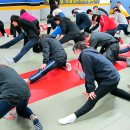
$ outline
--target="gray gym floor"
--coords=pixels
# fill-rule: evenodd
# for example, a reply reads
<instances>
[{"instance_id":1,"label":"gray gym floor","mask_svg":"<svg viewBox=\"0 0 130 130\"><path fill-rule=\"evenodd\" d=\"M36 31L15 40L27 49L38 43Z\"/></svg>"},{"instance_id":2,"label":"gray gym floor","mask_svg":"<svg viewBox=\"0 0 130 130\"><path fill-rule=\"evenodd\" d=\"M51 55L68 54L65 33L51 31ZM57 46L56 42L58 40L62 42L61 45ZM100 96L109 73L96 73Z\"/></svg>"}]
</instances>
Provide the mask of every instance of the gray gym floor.
<instances>
[{"instance_id":1,"label":"gray gym floor","mask_svg":"<svg viewBox=\"0 0 130 130\"><path fill-rule=\"evenodd\" d=\"M79 87L73 88L53 96L47 98L36 102L29 105L29 106L39 118L44 126L44 130L130 130L130 102L121 99L113 96L109 94L102 99L98 102L93 110L84 116L78 119L75 123L67 125L63 125L58 124L57 120L60 118L64 117L74 112L79 108L86 102L87 98L83 95L81 93L85 91L84 86L85 85L80 85ZM42 61L42 53L39 54L33 53L31 49L20 61L16 64L11 65L19 74L30 71L36 69L41 65ZM0 122L0 130L34 130L33 126L29 120L23 119L19 117L16 119L18 120L8 121L5 119L1 119ZM0 49L0 63L3 64L7 64L4 58L5 57L13 57L18 53L22 46L23 42L21 41L16 45L8 49ZM127 85L130 81L130 68L126 68L126 69L120 71L121 79L119 86L119 88L121 88L127 91L130 91ZM68 60L74 59L76 58L72 51L72 45L64 45L66 51L68 55ZM0 37L0 44L2 44L10 40L12 38L6 38ZM125 43L129 43L130 41L130 37L127 37L122 34L120 35L122 35L125 42Z\"/></svg>"}]
</instances>

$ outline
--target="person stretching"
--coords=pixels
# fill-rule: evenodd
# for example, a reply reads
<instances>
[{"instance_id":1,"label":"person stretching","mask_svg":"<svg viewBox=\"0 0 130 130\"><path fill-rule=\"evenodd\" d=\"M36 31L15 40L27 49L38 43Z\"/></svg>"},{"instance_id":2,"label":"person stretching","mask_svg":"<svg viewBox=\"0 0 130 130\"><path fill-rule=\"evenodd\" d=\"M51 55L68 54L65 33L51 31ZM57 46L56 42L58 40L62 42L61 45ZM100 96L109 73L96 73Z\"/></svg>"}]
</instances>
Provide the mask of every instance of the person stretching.
<instances>
[{"instance_id":1,"label":"person stretching","mask_svg":"<svg viewBox=\"0 0 130 130\"><path fill-rule=\"evenodd\" d=\"M75 53L80 53L79 60L82 66L83 70L85 74L85 81L86 95L88 96L88 100L87 101L82 107L72 114L64 118L58 120L59 123L62 124L66 124L75 122L77 118L81 117L82 116L92 110L98 101L109 93L110 93L113 95L127 100L130 101L130 94L123 90L117 87L120 80L120 76L118 72L110 61L100 54L94 49L90 47L90 49L84 42L80 41L81 42L77 42L74 46ZM96 89L95 81L97 82L98 86Z\"/></svg>"},{"instance_id":2,"label":"person stretching","mask_svg":"<svg viewBox=\"0 0 130 130\"><path fill-rule=\"evenodd\" d=\"M12 18L12 23L15 27L19 25L20 25L20 26L23 30L24 32L24 37L26 37L26 43L25 45L21 50L15 57L10 59L8 58L6 58L6 59L9 64L16 63L27 53L30 49L38 43L39 37L40 32L39 31L35 24L32 22L27 21L27 20L14 16ZM22 39L23 37L23 36L21 37Z\"/></svg>"},{"instance_id":3,"label":"person stretching","mask_svg":"<svg viewBox=\"0 0 130 130\"><path fill-rule=\"evenodd\" d=\"M9 111L16 107L16 111L18 115L24 118L30 119L32 121L35 128L35 130L43 130L43 129L42 125L37 117L32 111L31 109L27 107L30 96L30 92L29 88L27 84L18 74L14 69L7 66L3 65L0 64L0 77L1 75L0 82L0 119L4 117Z\"/></svg>"},{"instance_id":4,"label":"person stretching","mask_svg":"<svg viewBox=\"0 0 130 130\"><path fill-rule=\"evenodd\" d=\"M58 40L53 38L52 36L46 35L41 35L40 39L40 43L43 49L43 54L44 60L43 58L43 63L40 68L40 70L38 70L35 74L31 76L27 79L24 80L28 83L34 83L32 82L36 81L45 75L50 71L56 68L63 67L67 70L65 71L71 71L71 65L70 63L66 63L67 59L67 55L61 44Z\"/></svg>"}]
</instances>

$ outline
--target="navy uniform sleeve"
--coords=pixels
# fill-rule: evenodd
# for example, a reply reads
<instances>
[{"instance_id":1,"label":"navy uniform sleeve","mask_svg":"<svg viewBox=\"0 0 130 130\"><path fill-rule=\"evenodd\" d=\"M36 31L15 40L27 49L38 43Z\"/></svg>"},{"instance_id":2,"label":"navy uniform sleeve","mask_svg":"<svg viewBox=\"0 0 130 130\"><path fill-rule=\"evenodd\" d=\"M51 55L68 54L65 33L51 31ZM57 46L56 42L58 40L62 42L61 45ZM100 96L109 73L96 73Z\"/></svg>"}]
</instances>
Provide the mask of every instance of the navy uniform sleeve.
<instances>
[{"instance_id":1,"label":"navy uniform sleeve","mask_svg":"<svg viewBox=\"0 0 130 130\"><path fill-rule=\"evenodd\" d=\"M85 73L85 86L88 93L93 92L95 89L96 88L94 80L95 80L95 77L93 65L92 61L89 55L85 54L82 54L81 60L84 73Z\"/></svg>"},{"instance_id":2,"label":"navy uniform sleeve","mask_svg":"<svg viewBox=\"0 0 130 130\"><path fill-rule=\"evenodd\" d=\"M62 31L62 35L65 35L66 33L66 26L65 22L61 22L60 26Z\"/></svg>"}]
</instances>

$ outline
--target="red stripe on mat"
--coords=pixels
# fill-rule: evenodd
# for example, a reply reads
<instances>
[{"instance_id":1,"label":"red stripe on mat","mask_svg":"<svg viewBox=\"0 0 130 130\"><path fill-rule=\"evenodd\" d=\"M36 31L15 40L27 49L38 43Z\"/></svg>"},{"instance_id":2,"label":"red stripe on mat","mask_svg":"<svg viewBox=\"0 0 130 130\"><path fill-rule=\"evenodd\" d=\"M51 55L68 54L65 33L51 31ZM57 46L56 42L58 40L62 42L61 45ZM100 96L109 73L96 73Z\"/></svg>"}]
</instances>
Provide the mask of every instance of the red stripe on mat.
<instances>
[{"instance_id":1,"label":"red stripe on mat","mask_svg":"<svg viewBox=\"0 0 130 130\"><path fill-rule=\"evenodd\" d=\"M66 72L65 70L61 69L55 69L50 72L45 76L36 82L32 84L29 85L31 92L30 104L37 101L59 93L72 88L82 84L84 83L84 80L80 80L80 79L73 69L72 70L71 72ZM117 70L120 70L126 68L127 66L125 62L118 62L115 64L115 68L116 66ZM80 66L78 61L77 60L73 60L69 62L72 64L72 68L77 68L81 70L81 66ZM37 71L33 71L31 72L25 73L21 75L23 78L27 78L36 72Z\"/></svg>"}]
</instances>

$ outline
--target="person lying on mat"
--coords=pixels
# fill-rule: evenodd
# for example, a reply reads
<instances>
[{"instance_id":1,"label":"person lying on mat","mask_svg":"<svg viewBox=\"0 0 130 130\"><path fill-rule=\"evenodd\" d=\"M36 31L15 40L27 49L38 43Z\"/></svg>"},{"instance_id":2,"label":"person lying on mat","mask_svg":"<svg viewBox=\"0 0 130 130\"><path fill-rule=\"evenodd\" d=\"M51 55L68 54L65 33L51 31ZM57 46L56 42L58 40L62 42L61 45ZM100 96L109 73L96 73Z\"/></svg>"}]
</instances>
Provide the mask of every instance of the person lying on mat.
<instances>
[{"instance_id":1,"label":"person lying on mat","mask_svg":"<svg viewBox=\"0 0 130 130\"><path fill-rule=\"evenodd\" d=\"M7 66L3 65L0 64L0 119L4 117L9 111L16 107L16 111L18 115L24 118L27 118L31 120L32 121L35 128L35 130L43 130L42 124L41 124L39 120L36 116L32 111L31 109L27 107L30 96L30 92L29 88L27 84L18 74L14 69ZM13 119L13 118L14 117L10 118Z\"/></svg>"},{"instance_id":2,"label":"person lying on mat","mask_svg":"<svg viewBox=\"0 0 130 130\"><path fill-rule=\"evenodd\" d=\"M90 34L85 32L81 33L78 37L79 41L84 41L87 45L92 47L96 49L99 47L101 47L100 53L104 56L114 64L116 60L117 61L123 61L127 62L127 65L130 66L130 58L127 58L119 56L118 57L119 53L119 42L114 37L109 34L101 32L94 32Z\"/></svg>"},{"instance_id":3,"label":"person lying on mat","mask_svg":"<svg viewBox=\"0 0 130 130\"><path fill-rule=\"evenodd\" d=\"M44 60L43 58L43 63L40 68L40 70L38 70L35 74L31 76L27 79L24 80L28 83L34 83L32 82L36 81L45 75L50 71L56 68L63 67L64 67L66 71L71 71L71 64L69 63L67 63L67 55L60 42L56 39L55 39L51 36L43 34L44 35L41 35L40 39L40 43L43 50L43 54Z\"/></svg>"},{"instance_id":4,"label":"person lying on mat","mask_svg":"<svg viewBox=\"0 0 130 130\"><path fill-rule=\"evenodd\" d=\"M103 56L96 51L96 50L92 48L87 46L85 42L79 41L81 42L77 42L74 46L75 53L80 54L79 59L80 62L82 66L83 70L85 74L85 82L86 94L88 98L87 102L79 109L77 111L70 115L57 121L61 124L66 124L75 122L77 118L81 117L82 116L92 110L93 108L99 100L109 93L111 93L111 94L124 99L130 101L130 94L127 92L123 90L118 88L117 86L120 80L120 76L118 72L111 62ZM96 81L98 85L96 89L95 81Z\"/></svg>"}]
</instances>

